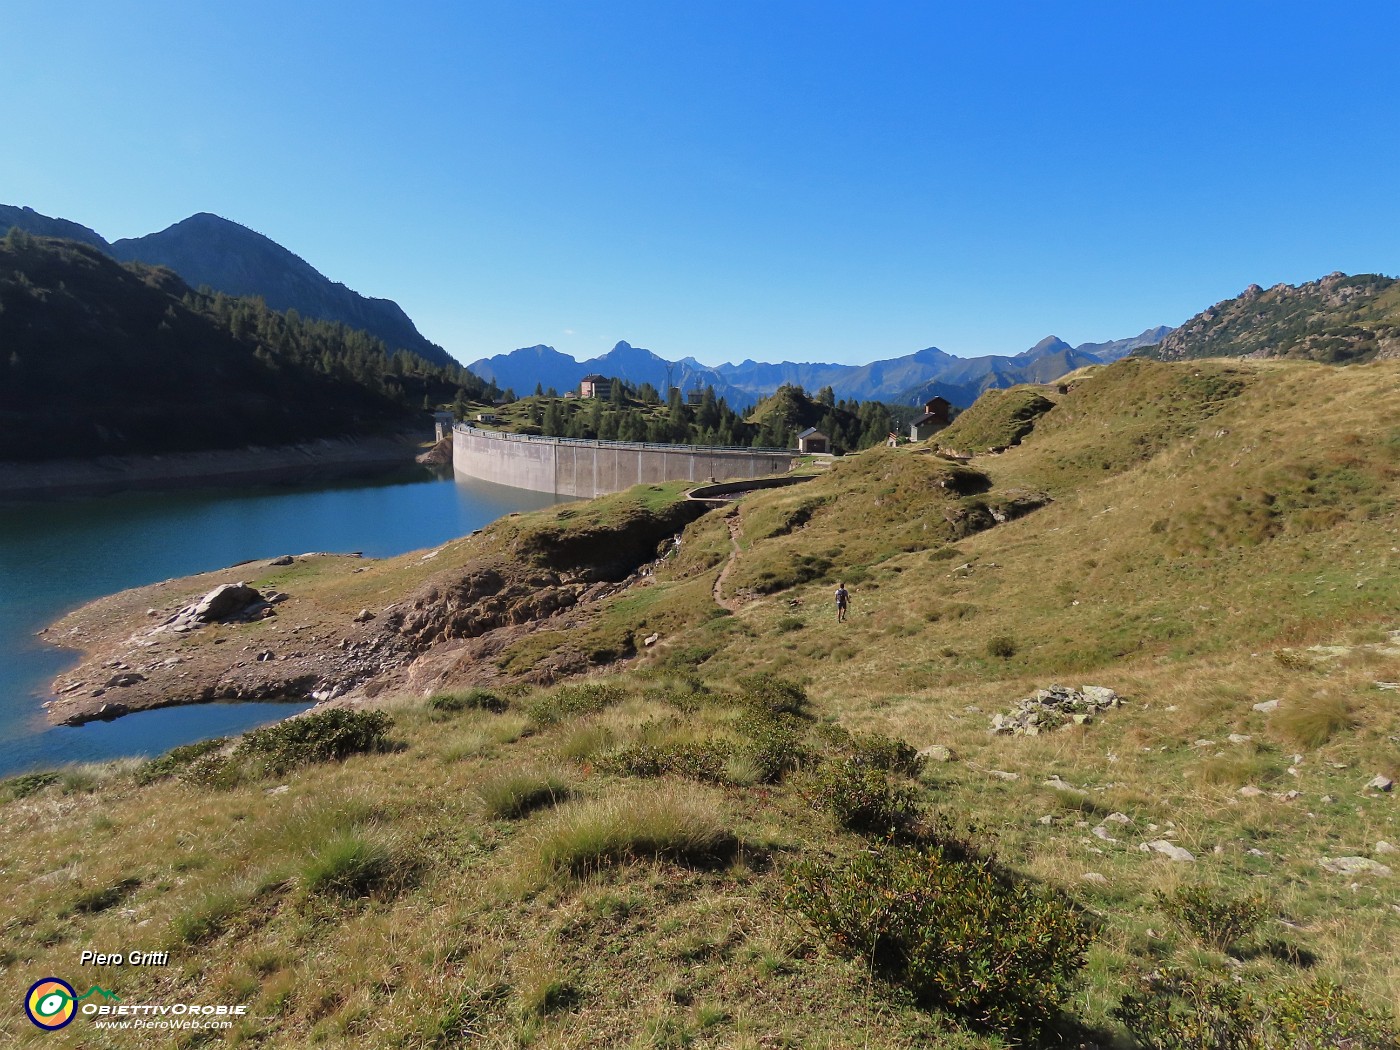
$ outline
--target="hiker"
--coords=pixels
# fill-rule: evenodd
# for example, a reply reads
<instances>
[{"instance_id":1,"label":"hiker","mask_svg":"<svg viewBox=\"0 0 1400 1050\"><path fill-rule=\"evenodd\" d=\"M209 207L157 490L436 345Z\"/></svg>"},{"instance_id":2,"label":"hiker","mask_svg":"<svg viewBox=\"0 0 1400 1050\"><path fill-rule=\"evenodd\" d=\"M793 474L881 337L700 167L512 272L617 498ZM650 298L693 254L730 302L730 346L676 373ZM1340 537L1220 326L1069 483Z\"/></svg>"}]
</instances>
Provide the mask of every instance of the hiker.
<instances>
[{"instance_id":1,"label":"hiker","mask_svg":"<svg viewBox=\"0 0 1400 1050\"><path fill-rule=\"evenodd\" d=\"M836 612L838 622L844 622L846 618L849 598L848 592L845 586L844 582L839 582L835 592Z\"/></svg>"}]
</instances>

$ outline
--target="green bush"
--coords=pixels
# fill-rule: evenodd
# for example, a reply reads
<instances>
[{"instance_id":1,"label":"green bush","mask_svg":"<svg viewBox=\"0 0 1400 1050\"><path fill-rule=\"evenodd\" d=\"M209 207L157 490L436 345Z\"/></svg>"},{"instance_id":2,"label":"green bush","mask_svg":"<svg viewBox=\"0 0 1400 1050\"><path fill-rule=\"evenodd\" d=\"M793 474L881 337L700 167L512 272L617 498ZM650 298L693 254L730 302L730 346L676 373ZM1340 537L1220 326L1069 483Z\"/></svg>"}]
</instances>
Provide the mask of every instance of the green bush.
<instances>
[{"instance_id":1,"label":"green bush","mask_svg":"<svg viewBox=\"0 0 1400 1050\"><path fill-rule=\"evenodd\" d=\"M627 695L621 687L609 684L586 683L559 687L551 692L535 698L528 706L527 713L535 724L542 727L550 726L581 715L599 712L622 701Z\"/></svg>"},{"instance_id":2,"label":"green bush","mask_svg":"<svg viewBox=\"0 0 1400 1050\"><path fill-rule=\"evenodd\" d=\"M1352 1050L1400 1050L1400 1037L1390 1019L1381 1013L1367 1009L1359 1000L1334 984L1324 980L1307 987L1286 989L1272 996L1268 1005L1269 1016L1274 1032L1274 1045L1283 1048L1313 1047L1346 1048Z\"/></svg>"},{"instance_id":3,"label":"green bush","mask_svg":"<svg viewBox=\"0 0 1400 1050\"><path fill-rule=\"evenodd\" d=\"M1113 1012L1140 1045L1156 1050L1400 1050L1400 1039L1391 1020L1380 1012L1369 1010L1355 997L1327 981L1254 993L1230 978L1176 968L1165 968L1137 979L1135 987Z\"/></svg>"},{"instance_id":4,"label":"green bush","mask_svg":"<svg viewBox=\"0 0 1400 1050\"><path fill-rule=\"evenodd\" d=\"M786 774L798 768L808 755L802 744L806 726L792 715L774 716L762 713L751 712L736 723L736 730L745 743L734 753L759 772L758 782L776 783Z\"/></svg>"},{"instance_id":5,"label":"green bush","mask_svg":"<svg viewBox=\"0 0 1400 1050\"><path fill-rule=\"evenodd\" d=\"M918 792L908 785L898 783L884 770L849 759L824 763L813 779L813 799L816 805L833 816L842 828L862 833L879 835L908 832L917 822L921 814Z\"/></svg>"},{"instance_id":6,"label":"green bush","mask_svg":"<svg viewBox=\"0 0 1400 1050\"><path fill-rule=\"evenodd\" d=\"M57 772L37 772L18 776L5 781L3 786L10 800L17 800L34 794L46 787L59 781L60 777Z\"/></svg>"},{"instance_id":7,"label":"green bush","mask_svg":"<svg viewBox=\"0 0 1400 1050\"><path fill-rule=\"evenodd\" d=\"M227 790L235 787L247 780L247 772L243 763L232 760L229 755L221 751L213 751L192 759L180 769L176 775L182 782L200 787L222 790Z\"/></svg>"},{"instance_id":8,"label":"green bush","mask_svg":"<svg viewBox=\"0 0 1400 1050\"><path fill-rule=\"evenodd\" d=\"M287 720L252 732L243 737L234 752L235 759L255 759L268 773L278 774L315 762L343 760L353 754L381 750L387 745L387 731L392 727L392 719L382 711L360 711L337 708Z\"/></svg>"},{"instance_id":9,"label":"green bush","mask_svg":"<svg viewBox=\"0 0 1400 1050\"><path fill-rule=\"evenodd\" d=\"M833 750L859 765L865 765L912 777L917 777L924 763L917 750L906 742L874 732L853 733L837 725L823 725L818 731L820 736Z\"/></svg>"},{"instance_id":10,"label":"green bush","mask_svg":"<svg viewBox=\"0 0 1400 1050\"><path fill-rule=\"evenodd\" d=\"M807 717L809 700L805 690L799 683L767 673L759 673L742 677L739 681L741 702L755 711L769 716L788 715L799 717Z\"/></svg>"},{"instance_id":11,"label":"green bush","mask_svg":"<svg viewBox=\"0 0 1400 1050\"><path fill-rule=\"evenodd\" d=\"M220 737L174 748L162 755L147 762L137 770L136 779L139 784L147 784L182 773L194 761L221 750L227 744L227 738Z\"/></svg>"},{"instance_id":12,"label":"green bush","mask_svg":"<svg viewBox=\"0 0 1400 1050\"><path fill-rule=\"evenodd\" d=\"M989 656L1003 659L1013 657L1017 651L1017 645L1015 639L1005 635L998 635L990 637L986 644L986 651Z\"/></svg>"},{"instance_id":13,"label":"green bush","mask_svg":"<svg viewBox=\"0 0 1400 1050\"><path fill-rule=\"evenodd\" d=\"M627 776L654 777L673 775L711 783L724 782L726 765L731 755L731 750L719 741L660 744L641 743L621 749L603 757L598 764L601 770Z\"/></svg>"},{"instance_id":14,"label":"green bush","mask_svg":"<svg viewBox=\"0 0 1400 1050\"><path fill-rule=\"evenodd\" d=\"M1267 900L1259 893L1236 899L1208 886L1181 887L1170 895L1158 891L1156 897L1167 914L1202 944L1221 952L1227 952L1240 941L1255 932L1271 911Z\"/></svg>"},{"instance_id":15,"label":"green bush","mask_svg":"<svg viewBox=\"0 0 1400 1050\"><path fill-rule=\"evenodd\" d=\"M953 859L941 847L907 848L889 845L868 850L844 864L813 859L798 863L789 872L784 906L803 915L828 947L845 956L865 962L877 976L906 990L919 1005L945 1010L978 1027L1012 1034L1031 1035L1051 1028L1084 960L1093 934L1064 897L1006 878L987 860Z\"/></svg>"},{"instance_id":16,"label":"green bush","mask_svg":"<svg viewBox=\"0 0 1400 1050\"><path fill-rule=\"evenodd\" d=\"M1152 1050L1251 1050L1260 1046L1258 1038L1262 1017L1258 1004L1241 985L1209 975L1169 967L1140 978L1132 992L1124 997L1114 1013L1138 1043Z\"/></svg>"},{"instance_id":17,"label":"green bush","mask_svg":"<svg viewBox=\"0 0 1400 1050\"><path fill-rule=\"evenodd\" d=\"M449 714L457 713L467 710L485 710L495 713L501 713L508 709L509 705L507 701L496 694L482 689L473 689L462 692L450 692L435 694L425 702L429 710Z\"/></svg>"}]
</instances>

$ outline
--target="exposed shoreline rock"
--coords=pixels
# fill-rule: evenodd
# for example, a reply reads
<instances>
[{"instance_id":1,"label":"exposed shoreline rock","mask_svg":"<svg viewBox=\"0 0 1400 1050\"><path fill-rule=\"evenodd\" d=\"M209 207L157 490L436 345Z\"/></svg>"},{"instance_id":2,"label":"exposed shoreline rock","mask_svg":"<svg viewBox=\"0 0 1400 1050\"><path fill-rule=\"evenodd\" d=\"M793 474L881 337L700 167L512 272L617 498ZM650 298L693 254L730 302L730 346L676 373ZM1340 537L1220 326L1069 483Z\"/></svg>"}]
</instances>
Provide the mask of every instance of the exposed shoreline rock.
<instances>
[{"instance_id":1,"label":"exposed shoreline rock","mask_svg":"<svg viewBox=\"0 0 1400 1050\"><path fill-rule=\"evenodd\" d=\"M584 564L572 571L541 566L551 553L547 544L507 553L468 538L468 547L426 578L412 571L446 549L372 562L355 555L308 554L241 563L236 583L227 569L135 588L90 602L40 633L48 642L82 651L82 663L57 678L44 705L50 723L73 725L161 707L216 701L279 701L354 704L394 691L418 692L513 681L544 683L591 668L589 655L564 646L527 670L507 673L498 665L501 652L539 629L564 632L587 625L603 601L632 586L647 586L652 578L635 561L638 552L655 553L655 531L673 528L668 514L624 527L631 544L618 533L599 541L604 565ZM292 567L312 559L325 561L309 576ZM337 580L369 572L347 589ZM389 605L362 604L374 592ZM419 582L405 595L406 580Z\"/></svg>"}]
</instances>

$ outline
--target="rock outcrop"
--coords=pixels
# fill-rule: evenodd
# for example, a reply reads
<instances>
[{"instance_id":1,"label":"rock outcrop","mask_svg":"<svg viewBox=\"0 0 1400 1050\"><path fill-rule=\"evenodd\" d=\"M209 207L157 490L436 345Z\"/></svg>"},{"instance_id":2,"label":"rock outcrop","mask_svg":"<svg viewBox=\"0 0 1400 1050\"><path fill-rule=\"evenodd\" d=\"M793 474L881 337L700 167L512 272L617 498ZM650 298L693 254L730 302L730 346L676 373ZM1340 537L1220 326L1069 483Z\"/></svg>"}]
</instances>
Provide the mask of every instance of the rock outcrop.
<instances>
[{"instance_id":1,"label":"rock outcrop","mask_svg":"<svg viewBox=\"0 0 1400 1050\"><path fill-rule=\"evenodd\" d=\"M1047 688L1037 690L1032 696L1021 699L1009 713L993 715L990 729L995 734L1033 736L1046 731L1076 724L1088 724L1099 714L1121 706L1122 700L1114 690L1103 686L1085 685L1078 690L1060 685L1052 685Z\"/></svg>"}]
</instances>

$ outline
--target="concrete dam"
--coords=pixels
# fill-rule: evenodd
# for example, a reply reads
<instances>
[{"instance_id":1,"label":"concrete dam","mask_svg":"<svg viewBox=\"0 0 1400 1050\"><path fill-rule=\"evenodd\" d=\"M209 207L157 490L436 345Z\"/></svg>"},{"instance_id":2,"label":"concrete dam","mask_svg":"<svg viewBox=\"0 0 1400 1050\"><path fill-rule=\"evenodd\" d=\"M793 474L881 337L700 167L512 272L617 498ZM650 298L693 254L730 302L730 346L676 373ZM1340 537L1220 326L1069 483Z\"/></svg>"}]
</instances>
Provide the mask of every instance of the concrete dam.
<instances>
[{"instance_id":1,"label":"concrete dam","mask_svg":"<svg viewBox=\"0 0 1400 1050\"><path fill-rule=\"evenodd\" d=\"M637 484L681 480L701 481L757 478L789 471L798 453L794 450L728 448L549 438L483 430L463 423L453 428L453 473L499 484L585 499L620 491Z\"/></svg>"}]
</instances>

